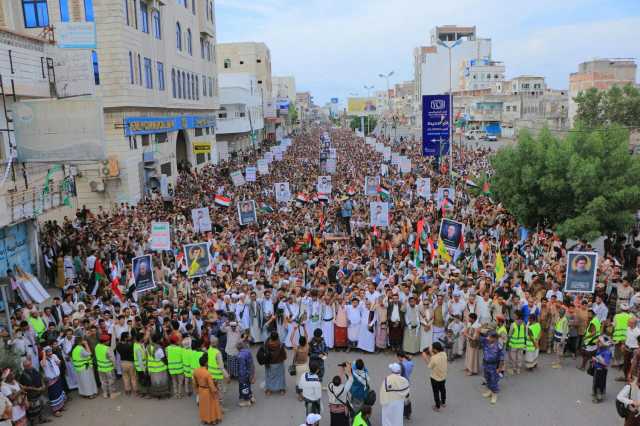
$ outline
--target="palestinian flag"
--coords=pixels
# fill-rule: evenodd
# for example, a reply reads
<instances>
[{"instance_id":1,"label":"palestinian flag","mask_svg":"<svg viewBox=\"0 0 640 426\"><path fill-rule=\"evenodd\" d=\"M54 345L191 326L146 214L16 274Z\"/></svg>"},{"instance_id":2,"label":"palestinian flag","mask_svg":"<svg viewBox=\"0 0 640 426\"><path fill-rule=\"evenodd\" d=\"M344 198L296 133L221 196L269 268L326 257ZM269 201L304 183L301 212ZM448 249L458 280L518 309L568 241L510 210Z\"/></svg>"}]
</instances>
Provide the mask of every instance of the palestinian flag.
<instances>
[{"instance_id":1,"label":"palestinian flag","mask_svg":"<svg viewBox=\"0 0 640 426\"><path fill-rule=\"evenodd\" d=\"M274 211L274 209L270 206L266 204L262 204L260 208L261 212L264 213L273 213Z\"/></svg>"},{"instance_id":2,"label":"palestinian flag","mask_svg":"<svg viewBox=\"0 0 640 426\"><path fill-rule=\"evenodd\" d=\"M424 256L423 255L423 251L420 243L422 235L424 231L424 219L420 219L417 224L417 228L415 241L414 246L414 263L417 268L422 260L423 261Z\"/></svg>"},{"instance_id":3,"label":"palestinian flag","mask_svg":"<svg viewBox=\"0 0 640 426\"><path fill-rule=\"evenodd\" d=\"M215 204L220 205L225 207L229 207L231 204L231 198L226 197L222 195L215 195L214 200Z\"/></svg>"},{"instance_id":4,"label":"palestinian flag","mask_svg":"<svg viewBox=\"0 0 640 426\"><path fill-rule=\"evenodd\" d=\"M488 181L485 181L483 184L482 188L482 192L487 195L490 194L491 194L490 185Z\"/></svg>"},{"instance_id":5,"label":"palestinian flag","mask_svg":"<svg viewBox=\"0 0 640 426\"><path fill-rule=\"evenodd\" d=\"M94 271L95 275L96 283L98 283L103 280L107 281L107 275L100 260L101 259L97 259L95 264Z\"/></svg>"},{"instance_id":6,"label":"palestinian flag","mask_svg":"<svg viewBox=\"0 0 640 426\"><path fill-rule=\"evenodd\" d=\"M311 233L309 232L308 231L305 235L304 240L302 247L303 250L310 250L312 247L313 241L313 237Z\"/></svg>"},{"instance_id":7,"label":"palestinian flag","mask_svg":"<svg viewBox=\"0 0 640 426\"><path fill-rule=\"evenodd\" d=\"M390 199L391 198L390 193L390 191L386 188L382 186L378 186L377 189L378 194L384 202Z\"/></svg>"},{"instance_id":8,"label":"palestinian flag","mask_svg":"<svg viewBox=\"0 0 640 426\"><path fill-rule=\"evenodd\" d=\"M305 203L309 201L308 196L303 193L298 193L296 197L296 200L300 202Z\"/></svg>"},{"instance_id":9,"label":"palestinian flag","mask_svg":"<svg viewBox=\"0 0 640 426\"><path fill-rule=\"evenodd\" d=\"M429 236L427 240L427 249L429 253L430 257L431 262L432 261L436 255L436 250L434 246L433 241L430 236Z\"/></svg>"}]
</instances>

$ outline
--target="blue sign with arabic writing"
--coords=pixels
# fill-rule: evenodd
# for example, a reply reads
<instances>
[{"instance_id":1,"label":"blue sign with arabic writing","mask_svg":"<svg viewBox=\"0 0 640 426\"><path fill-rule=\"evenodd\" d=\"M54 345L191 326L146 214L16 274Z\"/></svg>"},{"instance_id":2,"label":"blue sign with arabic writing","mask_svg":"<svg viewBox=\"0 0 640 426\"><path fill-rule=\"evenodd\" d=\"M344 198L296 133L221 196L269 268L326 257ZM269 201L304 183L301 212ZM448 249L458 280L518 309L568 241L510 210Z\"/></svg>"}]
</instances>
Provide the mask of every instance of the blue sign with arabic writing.
<instances>
[{"instance_id":1,"label":"blue sign with arabic writing","mask_svg":"<svg viewBox=\"0 0 640 426\"><path fill-rule=\"evenodd\" d=\"M215 118L213 115L197 116L184 115L186 116L162 117L129 117L124 119L125 132L125 136L142 135L177 131L183 129L215 127Z\"/></svg>"},{"instance_id":2,"label":"blue sign with arabic writing","mask_svg":"<svg viewBox=\"0 0 640 426\"><path fill-rule=\"evenodd\" d=\"M450 108L449 95L426 95L422 97L423 104L422 115L423 133L423 140L422 144L423 150L423 156L432 156L437 157L447 155L449 148L450 116Z\"/></svg>"}]
</instances>

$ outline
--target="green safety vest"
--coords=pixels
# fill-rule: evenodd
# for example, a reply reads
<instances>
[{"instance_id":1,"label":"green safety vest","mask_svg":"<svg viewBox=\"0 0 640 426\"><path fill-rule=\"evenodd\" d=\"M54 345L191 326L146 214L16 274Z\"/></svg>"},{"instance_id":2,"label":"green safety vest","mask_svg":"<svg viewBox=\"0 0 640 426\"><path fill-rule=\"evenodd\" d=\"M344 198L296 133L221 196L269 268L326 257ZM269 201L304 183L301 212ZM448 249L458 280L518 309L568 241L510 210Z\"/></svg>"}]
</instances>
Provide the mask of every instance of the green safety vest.
<instances>
[{"instance_id":1,"label":"green safety vest","mask_svg":"<svg viewBox=\"0 0 640 426\"><path fill-rule=\"evenodd\" d=\"M566 327L568 320L567 316L565 316L557 320L554 327L554 337L558 339L562 339L563 335L563 331Z\"/></svg>"},{"instance_id":2,"label":"green safety vest","mask_svg":"<svg viewBox=\"0 0 640 426\"><path fill-rule=\"evenodd\" d=\"M583 341L585 346L590 346L594 345L601 333L601 323L598 317L594 316L590 322L585 332Z\"/></svg>"},{"instance_id":3,"label":"green safety vest","mask_svg":"<svg viewBox=\"0 0 640 426\"><path fill-rule=\"evenodd\" d=\"M167 371L167 365L161 360L156 360L155 356L156 346L150 343L147 350L147 365L149 373L158 373L162 372Z\"/></svg>"},{"instance_id":4,"label":"green safety vest","mask_svg":"<svg viewBox=\"0 0 640 426\"><path fill-rule=\"evenodd\" d=\"M88 356L83 356L81 352L85 349L80 345L76 345L71 353L72 359L72 363L76 372L81 372L89 368L92 363L92 359L90 355Z\"/></svg>"},{"instance_id":5,"label":"green safety vest","mask_svg":"<svg viewBox=\"0 0 640 426\"><path fill-rule=\"evenodd\" d=\"M614 325L613 337L613 341L616 343L624 342L626 339L628 324L629 319L633 316L631 314L626 312L622 312L615 315L613 319Z\"/></svg>"},{"instance_id":6,"label":"green safety vest","mask_svg":"<svg viewBox=\"0 0 640 426\"><path fill-rule=\"evenodd\" d=\"M167 347L167 352L168 370L170 375L179 375L183 373L183 351L182 347L172 344Z\"/></svg>"},{"instance_id":7,"label":"green safety vest","mask_svg":"<svg viewBox=\"0 0 640 426\"><path fill-rule=\"evenodd\" d=\"M108 354L109 347L101 343L98 343L95 348L95 355L97 363L98 368L98 372L107 373L114 371L114 366L111 360L109 359Z\"/></svg>"},{"instance_id":8,"label":"green safety vest","mask_svg":"<svg viewBox=\"0 0 640 426\"><path fill-rule=\"evenodd\" d=\"M533 341L532 339L527 339L526 342L526 350L529 352L534 352L536 349L535 344L538 340L540 336L541 332L541 326L537 321L536 323L530 324L528 328L528 329L533 337Z\"/></svg>"},{"instance_id":9,"label":"green safety vest","mask_svg":"<svg viewBox=\"0 0 640 426\"><path fill-rule=\"evenodd\" d=\"M146 370L147 364L147 356L146 352L141 344L136 342L133 346L135 370L138 372L143 372ZM142 370L139 366L139 361L138 350L142 355L142 361L143 367Z\"/></svg>"},{"instance_id":10,"label":"green safety vest","mask_svg":"<svg viewBox=\"0 0 640 426\"><path fill-rule=\"evenodd\" d=\"M496 334L497 332L498 336L507 336L508 334L506 327L503 325L496 329Z\"/></svg>"},{"instance_id":11,"label":"green safety vest","mask_svg":"<svg viewBox=\"0 0 640 426\"><path fill-rule=\"evenodd\" d=\"M190 363L191 371L196 370L194 369L200 368L200 361L201 357L205 354L201 351L191 350Z\"/></svg>"},{"instance_id":12,"label":"green safety vest","mask_svg":"<svg viewBox=\"0 0 640 426\"><path fill-rule=\"evenodd\" d=\"M37 338L40 338L45 331L46 330L46 326L44 322L41 317L36 318L34 317L30 317L29 316L28 321L30 325L34 330L36 334Z\"/></svg>"},{"instance_id":13,"label":"green safety vest","mask_svg":"<svg viewBox=\"0 0 640 426\"><path fill-rule=\"evenodd\" d=\"M509 340L509 347L512 349L525 349L525 341L526 337L525 332L525 324L523 323L519 325L517 323L513 323L514 331Z\"/></svg>"},{"instance_id":14,"label":"green safety vest","mask_svg":"<svg viewBox=\"0 0 640 426\"><path fill-rule=\"evenodd\" d=\"M367 422L362 417L362 412L359 412L354 419L352 426L368 426Z\"/></svg>"},{"instance_id":15,"label":"green safety vest","mask_svg":"<svg viewBox=\"0 0 640 426\"><path fill-rule=\"evenodd\" d=\"M192 369L191 357L194 356L194 351L190 350L192 349L183 348L182 351L182 363L183 373L186 378L192 378L193 368Z\"/></svg>"},{"instance_id":16,"label":"green safety vest","mask_svg":"<svg viewBox=\"0 0 640 426\"><path fill-rule=\"evenodd\" d=\"M221 353L217 348L209 347L208 350L208 370L214 380L223 380L224 376L222 370L217 363L217 354Z\"/></svg>"}]
</instances>

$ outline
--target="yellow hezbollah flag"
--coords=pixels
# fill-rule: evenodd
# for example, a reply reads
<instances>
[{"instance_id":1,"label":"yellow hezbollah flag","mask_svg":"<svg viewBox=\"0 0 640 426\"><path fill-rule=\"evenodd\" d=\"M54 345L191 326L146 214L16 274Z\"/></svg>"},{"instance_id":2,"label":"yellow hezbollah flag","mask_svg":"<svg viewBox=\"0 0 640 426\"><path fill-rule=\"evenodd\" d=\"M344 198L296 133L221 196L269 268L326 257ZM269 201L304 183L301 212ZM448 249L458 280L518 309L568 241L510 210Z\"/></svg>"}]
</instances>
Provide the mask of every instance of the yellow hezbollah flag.
<instances>
[{"instance_id":1,"label":"yellow hezbollah flag","mask_svg":"<svg viewBox=\"0 0 640 426\"><path fill-rule=\"evenodd\" d=\"M447 262L451 262L451 257L448 252L446 247L445 247L444 243L441 238L440 236L438 240L438 245L437 252L440 257Z\"/></svg>"},{"instance_id":2,"label":"yellow hezbollah flag","mask_svg":"<svg viewBox=\"0 0 640 426\"><path fill-rule=\"evenodd\" d=\"M496 258L495 269L496 281L500 281L505 274L505 269L503 259L501 255L501 252L498 250Z\"/></svg>"},{"instance_id":3,"label":"yellow hezbollah flag","mask_svg":"<svg viewBox=\"0 0 640 426\"><path fill-rule=\"evenodd\" d=\"M191 276L195 275L198 271L199 269L199 265L196 258L195 258L189 268L188 275Z\"/></svg>"}]
</instances>

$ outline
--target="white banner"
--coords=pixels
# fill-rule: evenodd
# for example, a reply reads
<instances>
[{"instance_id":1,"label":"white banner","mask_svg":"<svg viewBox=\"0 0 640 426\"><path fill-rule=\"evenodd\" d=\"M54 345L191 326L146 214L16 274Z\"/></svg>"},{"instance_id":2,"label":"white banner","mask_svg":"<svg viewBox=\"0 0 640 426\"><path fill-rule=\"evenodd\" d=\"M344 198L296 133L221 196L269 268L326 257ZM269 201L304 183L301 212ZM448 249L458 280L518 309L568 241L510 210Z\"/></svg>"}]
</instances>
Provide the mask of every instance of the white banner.
<instances>
[{"instance_id":1,"label":"white banner","mask_svg":"<svg viewBox=\"0 0 640 426\"><path fill-rule=\"evenodd\" d=\"M151 240L150 249L155 251L158 250L170 250L171 248L170 226L169 222L151 222Z\"/></svg>"}]
</instances>

